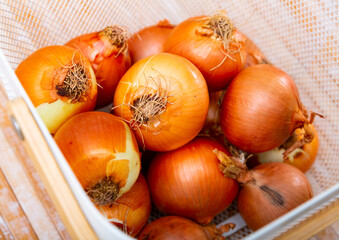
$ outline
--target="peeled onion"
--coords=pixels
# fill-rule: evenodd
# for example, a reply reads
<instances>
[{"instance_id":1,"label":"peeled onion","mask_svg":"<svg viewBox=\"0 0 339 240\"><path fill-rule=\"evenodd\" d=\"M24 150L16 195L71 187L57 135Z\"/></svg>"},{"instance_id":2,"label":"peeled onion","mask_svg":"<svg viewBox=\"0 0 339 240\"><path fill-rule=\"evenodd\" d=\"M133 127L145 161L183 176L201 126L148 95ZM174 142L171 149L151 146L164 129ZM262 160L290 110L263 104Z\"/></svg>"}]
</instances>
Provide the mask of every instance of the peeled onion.
<instances>
[{"instance_id":1,"label":"peeled onion","mask_svg":"<svg viewBox=\"0 0 339 240\"><path fill-rule=\"evenodd\" d=\"M217 156L213 152L214 148L227 154L227 150L222 147L218 142L205 138L196 138L191 142L178 149L168 152L162 153L158 153L151 163L148 170L147 179L152 199L152 201L158 209L167 214L181 216L189 218L201 224L207 224L211 222L214 216L226 209L236 197L238 190L238 186L235 180L223 176L219 169Z\"/></svg>"},{"instance_id":2,"label":"peeled onion","mask_svg":"<svg viewBox=\"0 0 339 240\"><path fill-rule=\"evenodd\" d=\"M157 25L149 26L141 30L134 34L128 39L128 43L129 51L131 58L133 64L143 58L156 54L163 52L164 44L169 35L174 27L174 26L170 24L168 20L162 20L164 21L159 21Z\"/></svg>"},{"instance_id":3,"label":"peeled onion","mask_svg":"<svg viewBox=\"0 0 339 240\"><path fill-rule=\"evenodd\" d=\"M63 123L73 116L82 112L93 110L95 106L97 97L97 87L96 78L90 63L81 53L80 51L66 46L47 46L36 51L20 63L15 72L23 87L49 131L54 134Z\"/></svg>"},{"instance_id":4,"label":"peeled onion","mask_svg":"<svg viewBox=\"0 0 339 240\"><path fill-rule=\"evenodd\" d=\"M224 97L221 107L221 118L220 123L226 139L232 144L242 150L251 153L258 153L267 151L275 148L283 144L297 128L304 128L308 126L307 114L299 98L299 94L296 86L291 77L275 66L264 64L249 67L241 72L231 83L228 88ZM313 134L308 134L308 142L312 140Z\"/></svg>"},{"instance_id":5,"label":"peeled onion","mask_svg":"<svg viewBox=\"0 0 339 240\"><path fill-rule=\"evenodd\" d=\"M110 222L118 227L126 233L133 237L137 236L142 229L146 224L149 218L151 210L151 203L150 196L146 180L140 172L137 180L129 191L125 193L113 203L106 205L96 205L99 210L108 220Z\"/></svg>"},{"instance_id":6,"label":"peeled onion","mask_svg":"<svg viewBox=\"0 0 339 240\"><path fill-rule=\"evenodd\" d=\"M68 120L56 133L54 137L56 142L83 188L94 203L102 205L112 203L123 194L129 190L137 180L140 170L140 157L137 143L133 133L125 122L119 118L108 113L102 112L85 112L77 115Z\"/></svg>"}]
</instances>

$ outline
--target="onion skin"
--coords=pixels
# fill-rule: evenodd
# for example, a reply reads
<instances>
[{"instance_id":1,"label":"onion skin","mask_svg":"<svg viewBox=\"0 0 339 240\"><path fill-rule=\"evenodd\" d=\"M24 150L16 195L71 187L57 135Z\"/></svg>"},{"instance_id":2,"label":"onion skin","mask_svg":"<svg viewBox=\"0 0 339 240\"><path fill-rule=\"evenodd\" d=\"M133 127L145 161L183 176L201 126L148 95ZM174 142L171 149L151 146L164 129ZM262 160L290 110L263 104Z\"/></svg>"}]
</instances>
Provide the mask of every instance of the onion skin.
<instances>
[{"instance_id":1,"label":"onion skin","mask_svg":"<svg viewBox=\"0 0 339 240\"><path fill-rule=\"evenodd\" d=\"M97 88L95 75L88 60L78 51L72 48L65 46L49 46L37 50L20 63L15 72L22 85L49 131L54 134L63 123L73 116L82 112L93 110L95 106L97 97ZM74 64L78 64L83 68L89 83L89 88L78 101L73 100L66 96L60 95L56 87L63 83L70 69Z\"/></svg>"},{"instance_id":2,"label":"onion skin","mask_svg":"<svg viewBox=\"0 0 339 240\"><path fill-rule=\"evenodd\" d=\"M133 237L137 236L142 229L146 224L149 218L151 210L151 203L150 196L146 180L141 173L139 176L137 180L129 191L125 193L118 199L114 203L107 205L95 205L98 209L110 222L118 227L126 233Z\"/></svg>"},{"instance_id":3,"label":"onion skin","mask_svg":"<svg viewBox=\"0 0 339 240\"><path fill-rule=\"evenodd\" d=\"M128 40L128 44L130 56L131 56L132 64L146 57L163 52L164 44L166 40L171 32L173 30L174 26L170 24L168 20L163 20L156 25L150 26L143 29L132 35Z\"/></svg>"},{"instance_id":4,"label":"onion skin","mask_svg":"<svg viewBox=\"0 0 339 240\"><path fill-rule=\"evenodd\" d=\"M256 230L260 228L279 217L306 201L310 199L313 195L311 186L304 174L300 170L288 164L282 163L268 163L257 166L249 172L253 180L246 183L243 183L237 199L237 203L239 212L247 224L252 230Z\"/></svg>"},{"instance_id":5,"label":"onion skin","mask_svg":"<svg viewBox=\"0 0 339 240\"><path fill-rule=\"evenodd\" d=\"M318 136L315 129L313 125L309 125L314 131L315 135L311 143L306 143L301 148L295 149L292 153L288 154L286 161L283 154L285 152L286 148L283 147L284 145L274 149L267 152L260 153L253 156L248 159L247 165L253 166L251 168L260 164L272 162L283 162L292 165L297 168L304 173L310 169L314 162L316 158L319 146L319 141ZM302 130L297 128L294 134L301 136L302 134Z\"/></svg>"},{"instance_id":6,"label":"onion skin","mask_svg":"<svg viewBox=\"0 0 339 240\"><path fill-rule=\"evenodd\" d=\"M101 31L85 34L77 37L64 44L79 50L88 58L92 65L99 86L98 89L98 96L96 106L98 108L103 107L111 103L113 98L116 87L119 81L131 65L131 59L128 51L121 48L125 46L119 47L111 43L110 38L105 33L105 29ZM125 42L127 46L127 36Z\"/></svg>"},{"instance_id":7,"label":"onion skin","mask_svg":"<svg viewBox=\"0 0 339 240\"><path fill-rule=\"evenodd\" d=\"M307 120L303 113L303 107L300 101L298 91L294 82L286 73L274 66L265 64L260 64L248 68L242 71L230 84L224 97L221 107L221 126L227 140L240 149L250 153L258 153L267 151L275 148L281 145L288 139L295 129L303 127Z\"/></svg>"},{"instance_id":8,"label":"onion skin","mask_svg":"<svg viewBox=\"0 0 339 240\"><path fill-rule=\"evenodd\" d=\"M152 161L148 171L147 178L152 199L152 201L159 210L168 214L181 216L189 218L203 225L210 223L214 216L226 209L236 197L239 187L235 180L224 177L218 167L218 159L212 150L217 149L228 154L226 150L218 142L205 138L197 138L188 144L176 150L158 154Z\"/></svg>"},{"instance_id":9,"label":"onion skin","mask_svg":"<svg viewBox=\"0 0 339 240\"><path fill-rule=\"evenodd\" d=\"M139 235L138 240L171 240L175 239L196 240L221 240L226 238L221 236L223 232L226 232L230 229L236 226L233 224L226 224L224 229L217 229L214 225L208 226L202 226L192 221L182 217L174 216L167 216L158 219L154 221L147 225Z\"/></svg>"},{"instance_id":10,"label":"onion skin","mask_svg":"<svg viewBox=\"0 0 339 240\"><path fill-rule=\"evenodd\" d=\"M224 48L221 40L216 39L213 35L206 35L199 33L206 30L205 27L210 17L204 16L200 16L187 19L175 27L166 41L164 48L165 52L173 53L184 57L189 60L198 67L198 68L204 76L208 85L209 91L216 91L224 89L229 83L242 69L244 65L245 50L242 46L241 37L235 29L232 37L234 42L238 42L241 48L235 53L231 53ZM230 49L234 50L239 47L232 43L230 45ZM225 59L225 53L226 51L229 56Z\"/></svg>"},{"instance_id":11,"label":"onion skin","mask_svg":"<svg viewBox=\"0 0 339 240\"><path fill-rule=\"evenodd\" d=\"M139 61L132 66L123 77L119 83L114 98L114 114L122 118L129 123L135 134L139 144L143 148L153 151L169 151L180 147L192 140L199 132L202 128L207 114L209 101L208 92L205 80L197 68L187 60L179 56L167 53L161 53ZM153 109L158 108L158 111L150 113L149 108L144 107L151 105ZM141 100L147 98L151 100Z\"/></svg>"},{"instance_id":12,"label":"onion skin","mask_svg":"<svg viewBox=\"0 0 339 240\"><path fill-rule=\"evenodd\" d=\"M136 139L126 123L117 117L108 113L100 112L87 112L76 115L65 123L56 133L54 138L80 183L87 193L95 203L101 204L107 204L111 203L131 188L137 179L140 171L140 156ZM97 197L89 195L95 189L97 184L106 179L110 180L109 186L113 185L117 185L116 194L108 199L104 199L98 203Z\"/></svg>"}]
</instances>

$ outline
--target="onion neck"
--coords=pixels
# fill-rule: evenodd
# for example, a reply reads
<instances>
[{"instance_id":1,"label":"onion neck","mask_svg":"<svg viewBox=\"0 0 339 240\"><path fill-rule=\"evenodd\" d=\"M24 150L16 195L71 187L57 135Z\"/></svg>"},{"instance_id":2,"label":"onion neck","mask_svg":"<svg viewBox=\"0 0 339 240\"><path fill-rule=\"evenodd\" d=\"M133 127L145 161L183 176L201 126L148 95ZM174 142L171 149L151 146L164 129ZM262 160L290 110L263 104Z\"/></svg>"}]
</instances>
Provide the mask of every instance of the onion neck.
<instances>
[{"instance_id":1,"label":"onion neck","mask_svg":"<svg viewBox=\"0 0 339 240\"><path fill-rule=\"evenodd\" d=\"M234 179L240 183L245 184L250 182L255 181L243 160L242 161L239 157L229 156L220 150L214 149L213 151L216 155L219 161L220 161L219 165L219 169L221 170L225 177L228 177Z\"/></svg>"},{"instance_id":2,"label":"onion neck","mask_svg":"<svg viewBox=\"0 0 339 240\"><path fill-rule=\"evenodd\" d=\"M85 190L87 194L94 203L100 205L104 205L112 203L117 199L120 189L119 185L117 183L113 182L111 178L109 178L105 177L105 178L101 180L95 184L86 188L85 189Z\"/></svg>"},{"instance_id":3,"label":"onion neck","mask_svg":"<svg viewBox=\"0 0 339 240\"><path fill-rule=\"evenodd\" d=\"M222 240L226 239L226 238L222 236L222 234L228 232L236 227L236 224L232 223L228 223L218 227L217 228L214 224L202 227L206 234L208 239L215 240Z\"/></svg>"}]
</instances>

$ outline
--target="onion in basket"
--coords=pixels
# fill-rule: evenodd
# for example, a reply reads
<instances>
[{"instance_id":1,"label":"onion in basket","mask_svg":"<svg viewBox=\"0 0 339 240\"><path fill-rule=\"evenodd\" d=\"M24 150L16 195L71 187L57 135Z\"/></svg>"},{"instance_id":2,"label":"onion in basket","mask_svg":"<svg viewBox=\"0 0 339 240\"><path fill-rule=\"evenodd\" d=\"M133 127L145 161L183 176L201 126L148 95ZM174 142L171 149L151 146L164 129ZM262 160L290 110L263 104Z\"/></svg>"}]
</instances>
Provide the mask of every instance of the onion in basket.
<instances>
[{"instance_id":1,"label":"onion in basket","mask_svg":"<svg viewBox=\"0 0 339 240\"><path fill-rule=\"evenodd\" d=\"M133 237L137 236L142 229L146 224L149 218L151 210L151 203L150 196L146 180L141 173L140 174L137 180L129 191L125 193L118 199L113 203L106 205L95 205L99 210L108 220L108 221L117 226L121 229L126 233Z\"/></svg>"},{"instance_id":2,"label":"onion in basket","mask_svg":"<svg viewBox=\"0 0 339 240\"><path fill-rule=\"evenodd\" d=\"M294 82L291 77L277 67L266 64L261 64L249 67L245 69L233 79L228 88L222 102L221 109L220 123L226 139L232 144L242 150L251 153L258 153L267 151L278 147L284 143L297 128L303 128L305 131L304 137L298 142L304 141L306 143L311 142L314 136L314 132L308 125L313 122L313 114L310 120L307 119L308 115L300 100L298 90ZM295 145L287 150L294 149Z\"/></svg>"},{"instance_id":3,"label":"onion in basket","mask_svg":"<svg viewBox=\"0 0 339 240\"><path fill-rule=\"evenodd\" d=\"M167 216L158 219L152 222L146 226L140 234L138 238L140 240L173 240L177 239L194 240L221 240L226 239L221 235L225 232L227 232L235 227L235 224L229 223L217 228L215 225L202 226L192 221L182 217L174 216Z\"/></svg>"},{"instance_id":4,"label":"onion in basket","mask_svg":"<svg viewBox=\"0 0 339 240\"><path fill-rule=\"evenodd\" d=\"M158 209L167 214L182 216L189 218L201 224L207 224L211 222L214 216L226 209L230 205L237 195L239 187L235 180L223 176L218 167L218 159L212 150L217 149L225 153L229 153L218 142L205 138L196 138L191 142L178 149L169 152L159 153L152 161L148 169L147 178L152 199L153 202Z\"/></svg>"},{"instance_id":5,"label":"onion in basket","mask_svg":"<svg viewBox=\"0 0 339 240\"><path fill-rule=\"evenodd\" d=\"M311 186L305 175L298 169L288 164L278 162L262 164L249 171L245 164L237 158L231 157L216 149L215 152L220 161L220 168L226 176L236 179L242 186L237 199L238 210L241 215L247 224L251 229L256 230L260 228L291 210L306 201L310 199L313 195Z\"/></svg>"},{"instance_id":6,"label":"onion in basket","mask_svg":"<svg viewBox=\"0 0 339 240\"><path fill-rule=\"evenodd\" d=\"M141 60L136 63L128 70L119 83L114 96L114 114L124 119L132 127L140 145L148 150L157 151L169 151L180 147L192 140L199 132L202 128L207 114L209 101L208 92L205 80L197 68L186 59L176 55L167 53L161 53Z\"/></svg>"},{"instance_id":7,"label":"onion in basket","mask_svg":"<svg viewBox=\"0 0 339 240\"><path fill-rule=\"evenodd\" d=\"M68 120L55 134L54 139L67 160L76 176L84 189L93 202L102 205L111 203L131 188L137 179L140 171L140 156L137 143L132 132L125 122L119 118L108 113L100 112L85 112L77 115Z\"/></svg>"},{"instance_id":8,"label":"onion in basket","mask_svg":"<svg viewBox=\"0 0 339 240\"><path fill-rule=\"evenodd\" d=\"M159 21L157 25L149 26L139 31L131 36L128 41L128 47L132 62L133 64L143 58L156 54L163 52L164 44L169 35L174 27L169 21L165 19L164 21Z\"/></svg>"},{"instance_id":9,"label":"onion in basket","mask_svg":"<svg viewBox=\"0 0 339 240\"><path fill-rule=\"evenodd\" d=\"M99 86L98 89L98 94L96 106L97 108L105 106L111 103L113 98L116 87L121 78L131 65L131 60L129 55L127 42L128 34L125 29L117 26L109 26L100 31L86 34L77 37L69 41L65 45L78 49L88 58L92 65Z\"/></svg>"},{"instance_id":10,"label":"onion in basket","mask_svg":"<svg viewBox=\"0 0 339 240\"><path fill-rule=\"evenodd\" d=\"M55 133L62 124L71 117L81 112L93 110L96 104L97 92L96 78L90 63L81 53L80 51L66 46L50 46L39 49L20 63L15 72L17 76L43 121L51 133Z\"/></svg>"},{"instance_id":11,"label":"onion in basket","mask_svg":"<svg viewBox=\"0 0 339 240\"><path fill-rule=\"evenodd\" d=\"M224 89L235 76L241 71L244 66L245 56L245 51L241 38L230 19L224 14L220 13L213 16L202 16L190 18L182 22L174 28L167 40L164 47L165 52L173 53L185 57L198 67L204 76L208 85L209 91L216 91Z\"/></svg>"}]
</instances>

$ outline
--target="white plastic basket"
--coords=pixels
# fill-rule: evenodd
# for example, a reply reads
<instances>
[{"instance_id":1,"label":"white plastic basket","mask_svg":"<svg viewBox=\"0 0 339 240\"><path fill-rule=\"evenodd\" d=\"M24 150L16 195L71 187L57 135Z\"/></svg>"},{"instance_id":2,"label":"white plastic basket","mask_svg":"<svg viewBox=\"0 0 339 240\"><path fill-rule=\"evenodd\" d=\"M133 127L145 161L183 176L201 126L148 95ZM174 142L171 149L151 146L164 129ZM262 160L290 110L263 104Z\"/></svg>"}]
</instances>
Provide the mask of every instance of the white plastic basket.
<instances>
[{"instance_id":1,"label":"white plastic basket","mask_svg":"<svg viewBox=\"0 0 339 240\"><path fill-rule=\"evenodd\" d=\"M257 44L271 62L291 75L299 88L301 99L306 108L325 115L325 119L316 119L315 126L319 135L320 148L318 157L314 165L306 174L312 185L315 194L314 198L263 228L253 233L247 227L233 234L229 239L238 239L246 236L250 239L270 239L289 229L339 198L339 156L339 28L339 2L322 0L312 1L302 0L280 1L260 0L231 0L225 1L211 0L207 1L199 0L146 0L130 1L108 0L90 0L86 1L52 0L37 1L29 0L0 0L0 75L11 95L20 95L29 101L22 88L18 85L13 71L21 61L34 51L42 47L50 45L63 44L72 38L81 34L100 30L109 25L119 25L127 27L131 33L166 18L172 23L176 24L192 16L213 14L220 10L225 10L235 23L236 27L243 32ZM50 147L64 175L72 189L82 209L86 209L85 215L100 239L128 239L128 237L106 222L85 196L80 186L64 158L34 109L33 104L28 104ZM215 219L217 223L236 213L235 204ZM152 218L157 217L157 213L153 213Z\"/></svg>"}]
</instances>

